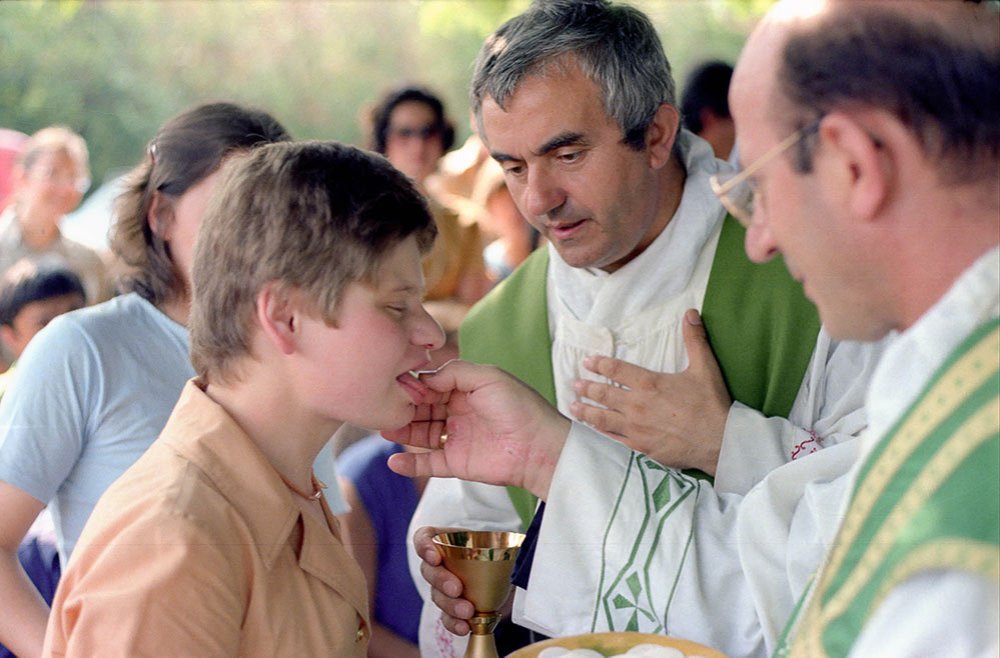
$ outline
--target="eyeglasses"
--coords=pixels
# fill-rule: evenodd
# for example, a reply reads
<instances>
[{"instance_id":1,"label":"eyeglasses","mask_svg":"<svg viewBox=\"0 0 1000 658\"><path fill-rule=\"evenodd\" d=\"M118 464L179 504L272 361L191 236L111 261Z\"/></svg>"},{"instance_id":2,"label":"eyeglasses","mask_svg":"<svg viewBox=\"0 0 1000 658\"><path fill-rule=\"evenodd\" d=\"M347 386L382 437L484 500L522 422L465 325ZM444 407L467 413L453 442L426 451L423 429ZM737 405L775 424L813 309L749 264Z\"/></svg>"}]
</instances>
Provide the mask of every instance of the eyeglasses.
<instances>
[{"instance_id":1,"label":"eyeglasses","mask_svg":"<svg viewBox=\"0 0 1000 658\"><path fill-rule=\"evenodd\" d=\"M711 188L727 211L731 214L745 227L749 227L753 219L757 192L755 184L749 177L762 168L769 162L810 134L817 131L823 117L801 128L779 143L743 170L720 173L710 176Z\"/></svg>"},{"instance_id":2,"label":"eyeglasses","mask_svg":"<svg viewBox=\"0 0 1000 658\"><path fill-rule=\"evenodd\" d=\"M409 127L391 128L389 133L394 137L405 140L416 138L426 141L436 137L440 134L439 126L433 124L414 128Z\"/></svg>"}]
</instances>

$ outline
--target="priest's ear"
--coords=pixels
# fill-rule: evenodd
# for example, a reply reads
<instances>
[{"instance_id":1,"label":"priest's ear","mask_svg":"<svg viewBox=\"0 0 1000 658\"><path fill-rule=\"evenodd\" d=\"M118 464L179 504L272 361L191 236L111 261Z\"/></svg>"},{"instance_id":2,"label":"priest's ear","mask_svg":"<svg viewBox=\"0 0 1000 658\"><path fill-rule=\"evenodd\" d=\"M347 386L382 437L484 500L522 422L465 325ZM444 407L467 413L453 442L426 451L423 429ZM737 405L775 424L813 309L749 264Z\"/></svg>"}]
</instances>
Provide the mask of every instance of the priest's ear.
<instances>
[{"instance_id":1,"label":"priest's ear","mask_svg":"<svg viewBox=\"0 0 1000 658\"><path fill-rule=\"evenodd\" d=\"M650 166L654 169L660 169L669 162L680 125L680 114L676 108L666 103L662 103L654 116L652 121L646 132L646 148L648 152Z\"/></svg>"},{"instance_id":2,"label":"priest's ear","mask_svg":"<svg viewBox=\"0 0 1000 658\"><path fill-rule=\"evenodd\" d=\"M872 222L880 217L891 199L892 190L898 186L902 152L900 139L911 136L892 114L881 111L868 111L861 113L831 112L820 123L819 134L823 149L822 162L817 164L825 176L825 185L832 186L844 207L857 219L864 222Z\"/></svg>"}]
</instances>

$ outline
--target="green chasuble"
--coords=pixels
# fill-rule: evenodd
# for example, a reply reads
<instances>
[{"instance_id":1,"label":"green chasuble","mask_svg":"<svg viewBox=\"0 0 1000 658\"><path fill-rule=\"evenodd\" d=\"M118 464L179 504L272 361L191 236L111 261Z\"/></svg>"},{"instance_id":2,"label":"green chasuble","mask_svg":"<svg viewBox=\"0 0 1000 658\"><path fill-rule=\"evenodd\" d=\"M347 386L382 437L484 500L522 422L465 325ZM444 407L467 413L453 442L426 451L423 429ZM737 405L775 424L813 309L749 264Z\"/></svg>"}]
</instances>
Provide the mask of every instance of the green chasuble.
<instances>
[{"instance_id":1,"label":"green chasuble","mask_svg":"<svg viewBox=\"0 0 1000 658\"><path fill-rule=\"evenodd\" d=\"M920 573L936 570L960 570L1000 583L1000 479L997 475L1000 451L1000 319L980 327L953 352L915 402L868 457L859 472L850 503L830 553L806 604L801 603L779 644L776 655L815 658L846 655L881 602L897 585Z\"/></svg>"},{"instance_id":2,"label":"green chasuble","mask_svg":"<svg viewBox=\"0 0 1000 658\"><path fill-rule=\"evenodd\" d=\"M769 416L787 416L796 397L815 345L820 322L814 306L805 298L800 285L790 277L781 258L759 266L748 260L743 247L745 231L732 217L725 218L709 277L702 312L704 325L732 398ZM546 285L548 250L544 247L535 251L519 268L473 308L460 328L459 341L462 359L500 367L518 377L555 405L555 388L552 368ZM510 497L526 529L535 511L536 498L523 489L509 488Z\"/></svg>"}]
</instances>

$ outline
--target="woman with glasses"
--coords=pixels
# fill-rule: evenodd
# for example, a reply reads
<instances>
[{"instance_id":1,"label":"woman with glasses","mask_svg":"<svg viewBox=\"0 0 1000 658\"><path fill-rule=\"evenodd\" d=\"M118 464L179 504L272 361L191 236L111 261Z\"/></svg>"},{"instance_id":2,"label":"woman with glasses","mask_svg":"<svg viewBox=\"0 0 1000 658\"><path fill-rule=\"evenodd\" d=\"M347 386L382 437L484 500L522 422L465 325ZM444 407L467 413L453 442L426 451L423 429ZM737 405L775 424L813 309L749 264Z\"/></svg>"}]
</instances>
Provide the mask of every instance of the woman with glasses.
<instances>
[{"instance_id":1,"label":"woman with glasses","mask_svg":"<svg viewBox=\"0 0 1000 658\"><path fill-rule=\"evenodd\" d=\"M84 284L88 303L103 301L111 296L110 280L104 262L94 250L62 235L59 228L60 219L77 207L90 183L88 148L82 137L65 126L52 126L39 130L27 141L12 173L13 183L10 201L0 218L0 271L5 271L24 257L34 260L49 259L61 261L80 277Z\"/></svg>"}]
</instances>

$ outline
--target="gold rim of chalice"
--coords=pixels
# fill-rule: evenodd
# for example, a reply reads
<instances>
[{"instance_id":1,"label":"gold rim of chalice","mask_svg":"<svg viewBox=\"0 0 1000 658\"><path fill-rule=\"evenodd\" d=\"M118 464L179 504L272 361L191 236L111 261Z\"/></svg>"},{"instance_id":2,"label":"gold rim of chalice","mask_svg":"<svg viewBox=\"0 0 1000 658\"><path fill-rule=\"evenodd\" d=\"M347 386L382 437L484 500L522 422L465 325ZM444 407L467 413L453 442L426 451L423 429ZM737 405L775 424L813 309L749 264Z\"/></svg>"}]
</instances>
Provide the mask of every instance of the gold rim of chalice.
<instances>
[{"instance_id":1,"label":"gold rim of chalice","mask_svg":"<svg viewBox=\"0 0 1000 658\"><path fill-rule=\"evenodd\" d=\"M431 539L443 556L470 560L493 561L506 561L515 559L526 536L521 533L505 531L486 531L454 530L436 535Z\"/></svg>"}]
</instances>

